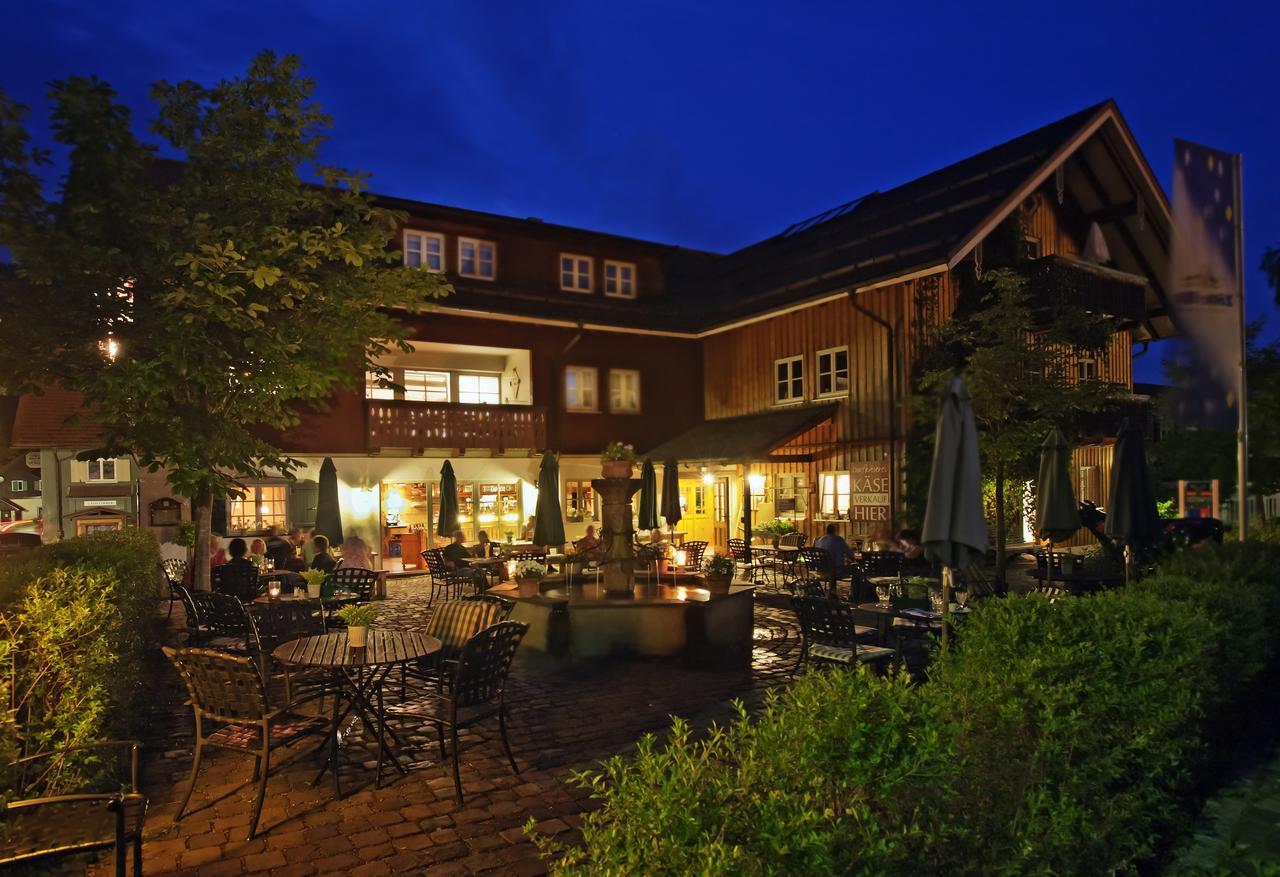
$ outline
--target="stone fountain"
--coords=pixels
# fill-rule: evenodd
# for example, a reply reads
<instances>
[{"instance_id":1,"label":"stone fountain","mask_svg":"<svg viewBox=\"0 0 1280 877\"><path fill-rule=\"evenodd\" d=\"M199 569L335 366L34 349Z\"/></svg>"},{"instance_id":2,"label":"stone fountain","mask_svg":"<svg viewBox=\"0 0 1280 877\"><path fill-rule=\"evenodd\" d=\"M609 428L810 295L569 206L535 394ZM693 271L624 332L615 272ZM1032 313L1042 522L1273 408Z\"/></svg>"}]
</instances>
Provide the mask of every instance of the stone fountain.
<instances>
[{"instance_id":1,"label":"stone fountain","mask_svg":"<svg viewBox=\"0 0 1280 877\"><path fill-rule=\"evenodd\" d=\"M606 558L602 565L603 584L607 594L630 597L635 581L633 513L632 498L642 485L641 480L629 477L603 477L592 481L593 487L602 500L602 524L601 539Z\"/></svg>"}]
</instances>

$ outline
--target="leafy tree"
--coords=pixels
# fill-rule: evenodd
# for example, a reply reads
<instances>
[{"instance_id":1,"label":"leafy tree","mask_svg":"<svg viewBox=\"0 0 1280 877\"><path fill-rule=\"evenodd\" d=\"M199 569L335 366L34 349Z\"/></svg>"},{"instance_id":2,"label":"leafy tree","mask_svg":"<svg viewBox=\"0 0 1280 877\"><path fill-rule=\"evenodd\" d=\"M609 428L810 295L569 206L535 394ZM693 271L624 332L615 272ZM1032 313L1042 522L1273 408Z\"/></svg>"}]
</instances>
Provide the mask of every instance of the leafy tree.
<instances>
[{"instance_id":1,"label":"leafy tree","mask_svg":"<svg viewBox=\"0 0 1280 877\"><path fill-rule=\"evenodd\" d=\"M1264 252L1260 267L1266 275L1269 284L1275 292L1277 305L1280 305L1280 246L1275 247L1268 247Z\"/></svg>"},{"instance_id":2,"label":"leafy tree","mask_svg":"<svg viewBox=\"0 0 1280 877\"><path fill-rule=\"evenodd\" d=\"M1083 417L1101 411L1117 394L1114 385L1097 378L1078 379L1075 366L1081 354L1103 361L1115 330L1112 319L1090 313L1060 296L1049 302L1038 299L1025 275L1012 268L988 271L976 292L973 306L959 311L940 328L921 360L929 365L920 373L913 401L917 435L931 435L939 392L957 371L964 374L970 391L985 472L992 482L998 581L1005 580L1005 555L1012 504L1020 502L1021 484L1036 477L1040 446L1054 425L1073 435ZM927 480L928 463L909 468L922 469Z\"/></svg>"},{"instance_id":3,"label":"leafy tree","mask_svg":"<svg viewBox=\"0 0 1280 877\"><path fill-rule=\"evenodd\" d=\"M205 587L212 499L238 494L244 480L276 472L289 476L299 464L263 436L298 423L299 405L324 405L339 383L353 383L386 350L406 347L394 308L421 308L450 290L436 275L403 267L394 246L398 216L370 203L362 176L320 162L320 147L330 120L312 99L314 81L300 75L296 56L257 55L245 75L208 87L194 82L156 83L150 93L157 110L149 126L160 147L136 138L129 111L105 82L76 76L51 85L53 139L68 150L68 165L55 198L46 198L40 178L50 157L34 147L24 126L25 108L0 95L0 245L11 248L22 286L0 294L0 368L12 392L30 392L53 383L83 394L104 431L102 445L80 456L131 455L151 471L163 468L174 491L191 499L197 523L196 566Z\"/></svg>"}]
</instances>

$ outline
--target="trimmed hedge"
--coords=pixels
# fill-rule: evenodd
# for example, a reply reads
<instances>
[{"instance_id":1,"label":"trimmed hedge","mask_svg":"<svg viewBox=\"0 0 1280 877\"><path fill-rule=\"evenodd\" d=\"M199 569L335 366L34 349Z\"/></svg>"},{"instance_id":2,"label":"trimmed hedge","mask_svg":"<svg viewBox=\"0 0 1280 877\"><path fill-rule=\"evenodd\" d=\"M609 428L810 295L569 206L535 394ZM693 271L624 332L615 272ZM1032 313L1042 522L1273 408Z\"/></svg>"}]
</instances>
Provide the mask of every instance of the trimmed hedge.
<instances>
[{"instance_id":1,"label":"trimmed hedge","mask_svg":"<svg viewBox=\"0 0 1280 877\"><path fill-rule=\"evenodd\" d=\"M1185 823L1205 766L1210 735L1223 736L1224 719L1256 693L1256 683L1277 669L1277 626L1280 621L1280 546L1250 543L1192 549L1168 560L1160 574L1121 590L1051 603L1037 595L994 600L960 623L957 649L935 661L929 682L916 687L860 671L811 674L771 696L759 717L739 719L696 740L679 720L665 746L646 736L635 756L574 777L601 805L582 820L583 845L569 848L535 836L554 873L563 875L762 874L1109 874L1142 868L1161 856L1173 831Z\"/></svg>"},{"instance_id":2,"label":"trimmed hedge","mask_svg":"<svg viewBox=\"0 0 1280 877\"><path fill-rule=\"evenodd\" d=\"M138 726L146 652L158 643L157 602L161 585L160 549L152 533L132 529L84 536L40 547L11 561L0 570L0 691L7 708L0 717L0 765L16 756L132 735ZM94 769L93 753L62 760L43 785L44 792L54 794L79 787ZM13 777L3 776L3 790L12 791Z\"/></svg>"}]
</instances>

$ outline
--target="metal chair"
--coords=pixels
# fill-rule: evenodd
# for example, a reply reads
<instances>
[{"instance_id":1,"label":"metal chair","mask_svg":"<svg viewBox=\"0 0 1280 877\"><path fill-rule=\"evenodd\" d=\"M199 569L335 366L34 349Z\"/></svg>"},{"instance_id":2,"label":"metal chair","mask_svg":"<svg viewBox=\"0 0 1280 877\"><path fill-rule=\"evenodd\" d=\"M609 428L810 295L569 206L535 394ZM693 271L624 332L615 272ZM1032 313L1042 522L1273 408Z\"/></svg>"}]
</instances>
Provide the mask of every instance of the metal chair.
<instances>
[{"instance_id":1,"label":"metal chair","mask_svg":"<svg viewBox=\"0 0 1280 877\"><path fill-rule=\"evenodd\" d=\"M0 867L48 861L74 854L113 849L116 877L124 877L130 848L133 852L133 875L142 876L142 835L148 800L139 790L138 756L141 744L132 740L117 740L71 747L31 755L12 762L8 767L19 777L12 791L16 798L0 803ZM27 770L35 770L39 778L46 774L37 766L77 750L123 750L127 747L129 758L129 777L127 782L115 784L111 792L84 792L56 795L39 795L41 782L26 783Z\"/></svg>"},{"instance_id":2,"label":"metal chair","mask_svg":"<svg viewBox=\"0 0 1280 877\"><path fill-rule=\"evenodd\" d=\"M323 718L298 714L293 709L301 702L291 702L281 707L272 707L262 678L253 660L204 649L174 649L164 646L163 651L175 666L187 687L195 719L195 748L190 780L175 820L181 819L193 794L205 746L240 752L255 758L252 779L258 782L248 835L249 840L255 837L270 770L271 752L308 734L328 732L328 722Z\"/></svg>"},{"instance_id":3,"label":"metal chair","mask_svg":"<svg viewBox=\"0 0 1280 877\"><path fill-rule=\"evenodd\" d=\"M230 595L244 602L251 601L265 592L265 585L260 579L258 568L249 562L241 563L233 561L211 568L211 586L213 591Z\"/></svg>"},{"instance_id":4,"label":"metal chair","mask_svg":"<svg viewBox=\"0 0 1280 877\"><path fill-rule=\"evenodd\" d=\"M179 594L185 594L184 605L189 613L187 626L189 642L194 645L209 646L226 651L249 652L249 623L242 603L234 597L221 593L182 589Z\"/></svg>"},{"instance_id":5,"label":"metal chair","mask_svg":"<svg viewBox=\"0 0 1280 877\"><path fill-rule=\"evenodd\" d=\"M169 591L169 605L166 619L171 617L173 606L178 597L175 586L183 586L189 565L186 560L179 558L167 558L162 563L162 567Z\"/></svg>"},{"instance_id":6,"label":"metal chair","mask_svg":"<svg viewBox=\"0 0 1280 877\"><path fill-rule=\"evenodd\" d=\"M446 691L426 694L422 700L391 707L389 711L400 716L420 718L435 724L442 759L446 756L444 733L446 725L450 731L453 774L457 805L464 804L460 773L458 731L497 715L501 742L514 774L520 774L507 738L507 710L505 700L505 688L512 661L529 625L519 622L506 621L485 628L470 638L462 649ZM381 776L383 760L382 742L380 737L377 770L378 781Z\"/></svg>"},{"instance_id":7,"label":"metal chair","mask_svg":"<svg viewBox=\"0 0 1280 877\"><path fill-rule=\"evenodd\" d=\"M796 581L802 591L808 593L807 585L814 582L818 583L829 593L834 593L835 584L834 579L834 572L831 568L830 558L825 550L818 548L806 547L800 549L796 565Z\"/></svg>"},{"instance_id":8,"label":"metal chair","mask_svg":"<svg viewBox=\"0 0 1280 877\"><path fill-rule=\"evenodd\" d=\"M486 594L469 595L461 597L461 602L474 602L487 604L494 607L498 614L497 621L504 621L508 619L515 606L515 601L498 595Z\"/></svg>"},{"instance_id":9,"label":"metal chair","mask_svg":"<svg viewBox=\"0 0 1280 877\"><path fill-rule=\"evenodd\" d=\"M456 577L451 580L449 569L441 549L430 549L420 552L429 575L431 590L428 601L429 606L433 604L438 592L443 591L447 596L458 587L458 581Z\"/></svg>"},{"instance_id":10,"label":"metal chair","mask_svg":"<svg viewBox=\"0 0 1280 877\"><path fill-rule=\"evenodd\" d=\"M506 620L514 606L514 602L487 595L442 603L428 620L422 632L441 640L442 646L440 651L428 658L402 668L401 683L402 698L406 696L406 678L433 683L438 691L446 683L453 667L466 643L479 631Z\"/></svg>"},{"instance_id":11,"label":"metal chair","mask_svg":"<svg viewBox=\"0 0 1280 877\"><path fill-rule=\"evenodd\" d=\"M373 594L378 578L378 573L371 569L338 567L333 573L335 585L338 590L350 591L356 593L361 602L367 602L373 599Z\"/></svg>"},{"instance_id":12,"label":"metal chair","mask_svg":"<svg viewBox=\"0 0 1280 877\"><path fill-rule=\"evenodd\" d=\"M876 635L876 628L855 624L852 606L823 597L793 596L791 602L802 631L801 653L791 673L797 672L803 664L812 661L849 666L864 663L887 661L897 654L895 649L867 644L863 641Z\"/></svg>"},{"instance_id":13,"label":"metal chair","mask_svg":"<svg viewBox=\"0 0 1280 877\"><path fill-rule=\"evenodd\" d=\"M271 655L277 647L287 642L304 637L322 635L326 632L325 611L320 602L307 600L278 600L273 602L252 604L244 607L250 623L250 634L264 681L270 679L275 661ZM286 701L293 701L295 686L317 687L322 695L328 691L327 686L332 674L320 668L290 670L287 666L281 665L281 677L284 683Z\"/></svg>"}]
</instances>

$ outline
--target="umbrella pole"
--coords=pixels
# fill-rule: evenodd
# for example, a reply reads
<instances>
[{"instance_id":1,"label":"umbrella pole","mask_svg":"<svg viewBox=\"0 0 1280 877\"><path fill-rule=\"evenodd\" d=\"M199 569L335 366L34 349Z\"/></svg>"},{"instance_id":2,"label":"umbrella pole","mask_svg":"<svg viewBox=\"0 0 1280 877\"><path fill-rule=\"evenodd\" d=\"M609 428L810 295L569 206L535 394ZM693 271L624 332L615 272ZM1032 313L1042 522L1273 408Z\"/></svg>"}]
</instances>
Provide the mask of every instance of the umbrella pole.
<instances>
[{"instance_id":1,"label":"umbrella pole","mask_svg":"<svg viewBox=\"0 0 1280 877\"><path fill-rule=\"evenodd\" d=\"M1124 547L1124 562L1125 582L1126 586L1130 583L1132 571L1133 559L1133 546L1127 543Z\"/></svg>"},{"instance_id":2,"label":"umbrella pole","mask_svg":"<svg viewBox=\"0 0 1280 877\"><path fill-rule=\"evenodd\" d=\"M952 566L944 565L942 572L942 593L943 599L941 645L944 654L948 649L951 588Z\"/></svg>"},{"instance_id":3,"label":"umbrella pole","mask_svg":"<svg viewBox=\"0 0 1280 877\"><path fill-rule=\"evenodd\" d=\"M1054 560L1053 545L1053 539L1048 539L1048 551L1045 586L1052 589Z\"/></svg>"}]
</instances>

